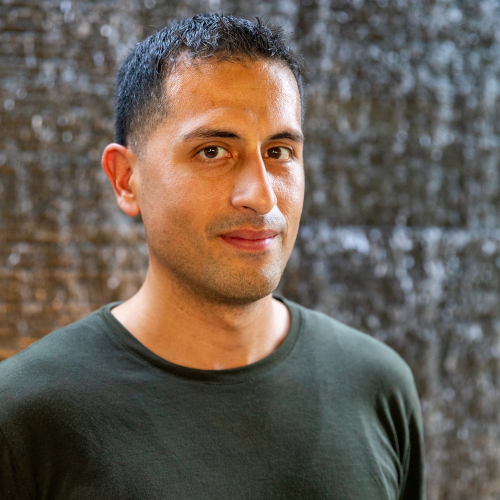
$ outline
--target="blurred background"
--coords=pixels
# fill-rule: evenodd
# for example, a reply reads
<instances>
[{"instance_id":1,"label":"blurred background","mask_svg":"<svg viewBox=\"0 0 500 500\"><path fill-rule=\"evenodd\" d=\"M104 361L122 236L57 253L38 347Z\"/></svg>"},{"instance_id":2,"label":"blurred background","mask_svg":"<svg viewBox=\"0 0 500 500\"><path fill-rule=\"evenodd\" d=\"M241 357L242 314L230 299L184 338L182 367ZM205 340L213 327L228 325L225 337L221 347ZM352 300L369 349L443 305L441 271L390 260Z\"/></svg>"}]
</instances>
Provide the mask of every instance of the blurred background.
<instances>
[{"instance_id":1,"label":"blurred background","mask_svg":"<svg viewBox=\"0 0 500 500\"><path fill-rule=\"evenodd\" d=\"M147 253L141 221L126 218L119 210L99 162L104 146L112 140L113 84L115 66L133 45L173 19L207 11L222 12L281 24L290 35L290 44L303 55L307 67L305 136L306 199L299 238L279 290L299 303L325 312L388 343L402 355L415 374L425 420L428 499L500 499L500 215L499 194L500 172L500 3L496 0L287 0L264 2L253 0L124 0L117 2L102 0L0 0L0 359L12 355L54 329L72 322L110 301L128 298L139 287L147 268Z\"/></svg>"}]
</instances>

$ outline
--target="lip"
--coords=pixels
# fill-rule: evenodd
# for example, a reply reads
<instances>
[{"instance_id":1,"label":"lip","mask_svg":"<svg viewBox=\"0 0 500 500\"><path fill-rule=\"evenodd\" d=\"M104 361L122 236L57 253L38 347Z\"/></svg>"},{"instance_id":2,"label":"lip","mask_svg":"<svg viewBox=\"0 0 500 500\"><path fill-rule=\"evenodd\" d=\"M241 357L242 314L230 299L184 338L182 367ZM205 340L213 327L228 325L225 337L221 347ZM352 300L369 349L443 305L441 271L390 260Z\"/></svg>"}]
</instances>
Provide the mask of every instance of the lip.
<instances>
[{"instance_id":1,"label":"lip","mask_svg":"<svg viewBox=\"0 0 500 500\"><path fill-rule=\"evenodd\" d=\"M253 230L248 230L240 229L238 230L231 231L223 234L222 237L229 238L237 238L251 240L257 240L262 239L273 238L279 233L275 230L270 229L258 230L259 231Z\"/></svg>"},{"instance_id":2,"label":"lip","mask_svg":"<svg viewBox=\"0 0 500 500\"><path fill-rule=\"evenodd\" d=\"M221 234L221 237L225 242L241 250L254 251L263 251L269 249L278 233L276 230L269 229L259 230L260 231L240 229Z\"/></svg>"}]
</instances>

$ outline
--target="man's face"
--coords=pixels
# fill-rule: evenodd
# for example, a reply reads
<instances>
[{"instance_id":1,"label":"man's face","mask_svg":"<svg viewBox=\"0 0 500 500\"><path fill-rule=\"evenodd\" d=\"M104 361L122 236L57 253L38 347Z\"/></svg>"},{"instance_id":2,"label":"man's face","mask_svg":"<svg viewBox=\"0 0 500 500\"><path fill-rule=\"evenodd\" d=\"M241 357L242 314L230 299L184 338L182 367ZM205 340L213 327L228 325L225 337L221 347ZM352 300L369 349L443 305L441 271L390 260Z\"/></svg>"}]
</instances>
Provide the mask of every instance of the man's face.
<instances>
[{"instance_id":1,"label":"man's face","mask_svg":"<svg viewBox=\"0 0 500 500\"><path fill-rule=\"evenodd\" d=\"M277 286L296 239L303 200L304 186L300 102L297 84L291 71L281 63L265 61L232 62L213 59L200 62L185 59L179 63L166 81L168 115L143 142L140 156L131 180L144 223L150 254L150 266L190 291L221 304L243 304L253 302L270 294Z\"/></svg>"}]
</instances>

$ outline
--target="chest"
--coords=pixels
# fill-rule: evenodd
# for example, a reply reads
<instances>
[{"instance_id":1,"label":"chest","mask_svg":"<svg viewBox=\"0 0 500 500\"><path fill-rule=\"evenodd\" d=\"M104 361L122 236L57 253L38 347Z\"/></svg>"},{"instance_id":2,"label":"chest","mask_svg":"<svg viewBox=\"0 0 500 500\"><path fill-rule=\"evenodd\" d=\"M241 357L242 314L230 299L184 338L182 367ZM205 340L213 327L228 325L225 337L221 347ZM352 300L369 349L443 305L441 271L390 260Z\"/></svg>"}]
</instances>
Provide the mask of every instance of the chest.
<instances>
[{"instance_id":1,"label":"chest","mask_svg":"<svg viewBox=\"0 0 500 500\"><path fill-rule=\"evenodd\" d=\"M311 499L349 500L354 499L397 499L402 478L400 459L384 426L367 410L341 398L327 397L317 388L305 394L303 389L285 384L280 389L249 390L246 394L237 388L200 392L180 389L160 393L151 387L138 397L138 392L109 394L106 399L94 394L92 402L83 397L65 414L73 417L70 428L61 418L52 421L49 434L53 438L44 450L48 462L56 465L44 473L42 483L46 498L182 499Z\"/></svg>"}]
</instances>

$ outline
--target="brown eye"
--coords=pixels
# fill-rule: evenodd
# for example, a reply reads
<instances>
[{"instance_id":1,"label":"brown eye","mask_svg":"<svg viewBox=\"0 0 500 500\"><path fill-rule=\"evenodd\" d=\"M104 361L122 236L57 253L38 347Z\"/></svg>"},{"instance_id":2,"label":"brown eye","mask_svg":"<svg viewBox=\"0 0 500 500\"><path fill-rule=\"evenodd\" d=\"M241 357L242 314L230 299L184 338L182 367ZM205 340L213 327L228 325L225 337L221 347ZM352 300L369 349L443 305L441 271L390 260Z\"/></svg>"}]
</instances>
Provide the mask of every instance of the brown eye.
<instances>
[{"instance_id":1,"label":"brown eye","mask_svg":"<svg viewBox=\"0 0 500 500\"><path fill-rule=\"evenodd\" d=\"M227 155L228 151L223 148L219 146L208 146L199 151L198 155L206 159L217 159L222 158Z\"/></svg>"},{"instance_id":2,"label":"brown eye","mask_svg":"<svg viewBox=\"0 0 500 500\"><path fill-rule=\"evenodd\" d=\"M290 149L283 147L274 147L272 148L271 148L266 151L264 156L267 157L278 160L289 160L291 157L291 153Z\"/></svg>"}]
</instances>

